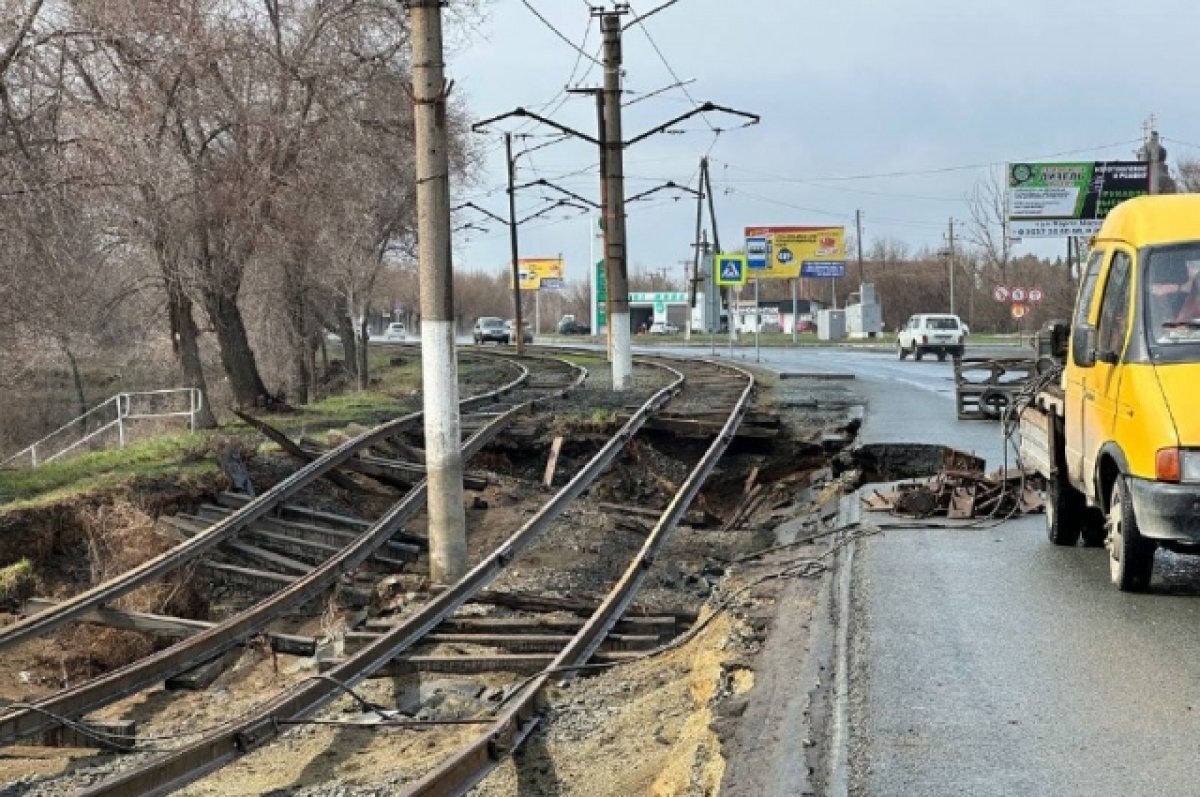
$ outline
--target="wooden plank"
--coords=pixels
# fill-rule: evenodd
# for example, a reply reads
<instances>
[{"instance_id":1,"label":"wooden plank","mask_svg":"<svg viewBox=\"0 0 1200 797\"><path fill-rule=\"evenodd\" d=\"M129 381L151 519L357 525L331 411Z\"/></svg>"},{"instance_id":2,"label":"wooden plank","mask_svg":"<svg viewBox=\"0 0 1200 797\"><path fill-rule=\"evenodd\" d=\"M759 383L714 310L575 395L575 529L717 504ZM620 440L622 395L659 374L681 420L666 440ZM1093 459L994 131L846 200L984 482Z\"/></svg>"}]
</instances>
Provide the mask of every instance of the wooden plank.
<instances>
[{"instance_id":1,"label":"wooden plank","mask_svg":"<svg viewBox=\"0 0 1200 797\"><path fill-rule=\"evenodd\" d=\"M492 647L515 653L556 653L566 647L574 636L570 634L522 634L448 633L434 632L421 639L421 644L468 645L478 647ZM644 650L654 648L662 640L656 635L609 634L605 637L601 650ZM355 653L380 638L383 633L354 631L347 633L344 639L346 655Z\"/></svg>"},{"instance_id":2,"label":"wooden plank","mask_svg":"<svg viewBox=\"0 0 1200 797\"><path fill-rule=\"evenodd\" d=\"M163 684L168 691L202 691L212 685L232 664L240 653L237 649L231 649L218 656L214 659L173 677L167 679Z\"/></svg>"},{"instance_id":3,"label":"wooden plank","mask_svg":"<svg viewBox=\"0 0 1200 797\"><path fill-rule=\"evenodd\" d=\"M355 541L360 535L349 531L293 521L284 521L277 518L267 517L254 522L248 529L255 534L261 532L274 534L305 543L338 550ZM402 563L416 561L420 556L420 547L407 543L389 542L381 549L383 553L372 554L371 558L386 566L393 566L397 561ZM226 516L232 511L228 508L206 504L199 509L199 515L206 518L211 517L215 520Z\"/></svg>"},{"instance_id":4,"label":"wooden plank","mask_svg":"<svg viewBox=\"0 0 1200 797\"><path fill-rule=\"evenodd\" d=\"M266 549L294 557L310 564L319 564L337 553L354 539L354 534L343 533L346 538L297 532L296 527L282 526L286 531L268 521L257 521L239 534L242 539L251 540ZM371 555L368 561L394 572L404 572L408 563L417 559L420 554L411 546L405 546L402 559L388 558L377 553ZM197 512L202 519L220 519L221 513L203 505ZM321 538L313 540L312 535ZM325 540L333 539L332 544Z\"/></svg>"},{"instance_id":5,"label":"wooden plank","mask_svg":"<svg viewBox=\"0 0 1200 797\"><path fill-rule=\"evenodd\" d=\"M600 604L600 599L588 599L544 596L488 590L484 590L471 598L468 603L499 606L517 610L541 612L567 612L589 616L595 613ZM696 612L681 608L663 608L651 610L631 605L626 611L626 616L673 616L680 624L690 625L696 622L698 616Z\"/></svg>"},{"instance_id":6,"label":"wooden plank","mask_svg":"<svg viewBox=\"0 0 1200 797\"><path fill-rule=\"evenodd\" d=\"M372 673L371 678L395 677L421 672L463 674L480 674L496 672L507 672L530 676L545 669L553 663L555 656L548 654L502 654L482 656L430 656L408 655L394 660ZM640 654L636 652L617 651L613 652L601 652L592 656L590 663L604 664L625 662L636 659ZM340 664L343 659L332 658L320 660L319 666L320 672L328 672Z\"/></svg>"},{"instance_id":7,"label":"wooden plank","mask_svg":"<svg viewBox=\"0 0 1200 797\"><path fill-rule=\"evenodd\" d=\"M545 470L543 481L543 485L548 488L552 486L557 463L564 440L563 436L556 436L552 443L549 458Z\"/></svg>"},{"instance_id":8,"label":"wooden plank","mask_svg":"<svg viewBox=\"0 0 1200 797\"><path fill-rule=\"evenodd\" d=\"M132 751L136 745L137 723L131 720L101 721L83 719L78 722L79 727L61 725L43 733L39 740L42 746L60 748L109 749L123 751ZM93 731L96 735L90 734L86 731Z\"/></svg>"},{"instance_id":9,"label":"wooden plank","mask_svg":"<svg viewBox=\"0 0 1200 797\"><path fill-rule=\"evenodd\" d=\"M266 423L236 409L232 411L235 415L281 447L287 453L304 462L310 462L316 458L307 454L285 434ZM323 477L342 489L355 490L360 489L359 485L335 469L331 469L325 473Z\"/></svg>"},{"instance_id":10,"label":"wooden plank","mask_svg":"<svg viewBox=\"0 0 1200 797\"><path fill-rule=\"evenodd\" d=\"M224 549L238 553L251 563L263 567L270 568L277 572L302 576L312 572L313 566L278 553L240 541L232 540L223 544Z\"/></svg>"},{"instance_id":11,"label":"wooden plank","mask_svg":"<svg viewBox=\"0 0 1200 797\"><path fill-rule=\"evenodd\" d=\"M597 507L606 512L624 515L631 515L656 521L660 518L664 510L603 502L598 502ZM689 510L685 514L681 524L701 528L710 525L710 520L706 513L700 510Z\"/></svg>"},{"instance_id":12,"label":"wooden plank","mask_svg":"<svg viewBox=\"0 0 1200 797\"><path fill-rule=\"evenodd\" d=\"M182 639L211 628L217 624L211 622L107 608L99 608L86 613L80 618L80 622L146 633L171 639ZM300 656L315 656L317 644L314 637L269 632L267 636L273 650L279 653ZM23 613L30 614L51 608L58 602L43 598L31 598L24 603Z\"/></svg>"},{"instance_id":13,"label":"wooden plank","mask_svg":"<svg viewBox=\"0 0 1200 797\"><path fill-rule=\"evenodd\" d=\"M512 634L528 633L532 634L577 633L587 621L583 618L468 617L450 619L438 626L437 631L446 633L483 634L495 633ZM677 622L674 616L655 617L623 617L614 627L615 633L655 635L660 638L672 637L676 634ZM368 620L362 625L365 630L385 632L405 620L401 617L381 617Z\"/></svg>"},{"instance_id":14,"label":"wooden plank","mask_svg":"<svg viewBox=\"0 0 1200 797\"><path fill-rule=\"evenodd\" d=\"M326 523L336 526L342 526L358 532L369 529L372 524L364 520L290 504L284 504L277 507L275 514L279 520L288 522L299 521ZM416 546L422 550L428 550L428 540L425 536L411 534L403 531L398 531L391 536L392 542ZM225 492L217 498L220 503L234 509L243 507L250 499L245 495Z\"/></svg>"}]
</instances>

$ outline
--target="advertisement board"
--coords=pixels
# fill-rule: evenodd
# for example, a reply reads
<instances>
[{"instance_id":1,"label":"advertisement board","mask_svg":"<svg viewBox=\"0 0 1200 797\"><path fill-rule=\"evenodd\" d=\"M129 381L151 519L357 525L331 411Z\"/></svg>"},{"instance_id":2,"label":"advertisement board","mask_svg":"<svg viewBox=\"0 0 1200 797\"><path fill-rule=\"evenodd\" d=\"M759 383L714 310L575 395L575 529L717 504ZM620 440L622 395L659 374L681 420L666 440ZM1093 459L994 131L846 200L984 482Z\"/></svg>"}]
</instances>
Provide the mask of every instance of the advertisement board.
<instances>
[{"instance_id":1,"label":"advertisement board","mask_svg":"<svg viewBox=\"0 0 1200 797\"><path fill-rule=\"evenodd\" d=\"M1089 237L1098 233L1106 216L1117 205L1126 200L1148 194L1150 189L1150 169L1148 163L1136 161L1108 161L1104 162L1036 163L1013 163L1008 166L1008 191L1007 200L1010 237L1022 238Z\"/></svg>"},{"instance_id":2,"label":"advertisement board","mask_svg":"<svg viewBox=\"0 0 1200 797\"><path fill-rule=\"evenodd\" d=\"M562 258L526 258L519 260L520 286L521 291L536 291L544 289L561 289L564 284L564 263Z\"/></svg>"},{"instance_id":3,"label":"advertisement board","mask_svg":"<svg viewBox=\"0 0 1200 797\"><path fill-rule=\"evenodd\" d=\"M761 240L765 238L765 262L761 268L754 268L752 276L756 279L794 279L802 276L802 269L814 273L825 273L833 276L839 263L843 274L845 266L845 231L843 227L823 226L818 227L784 226L780 227L749 227L745 229L748 252L752 247L758 251L762 250ZM831 268L825 268L820 264L829 264Z\"/></svg>"}]
</instances>

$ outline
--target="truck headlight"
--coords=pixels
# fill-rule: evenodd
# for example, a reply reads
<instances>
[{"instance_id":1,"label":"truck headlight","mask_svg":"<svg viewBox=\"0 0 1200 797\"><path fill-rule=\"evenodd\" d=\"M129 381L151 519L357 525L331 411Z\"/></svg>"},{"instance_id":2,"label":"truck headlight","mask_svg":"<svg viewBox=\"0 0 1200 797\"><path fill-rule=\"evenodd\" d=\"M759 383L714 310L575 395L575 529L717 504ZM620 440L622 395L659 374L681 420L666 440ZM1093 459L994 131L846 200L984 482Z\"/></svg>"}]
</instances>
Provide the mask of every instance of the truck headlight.
<instances>
[{"instance_id":1,"label":"truck headlight","mask_svg":"<svg viewBox=\"0 0 1200 797\"><path fill-rule=\"evenodd\" d=\"M1200 451L1194 451L1186 450L1181 452L1180 457L1181 482L1200 483Z\"/></svg>"}]
</instances>

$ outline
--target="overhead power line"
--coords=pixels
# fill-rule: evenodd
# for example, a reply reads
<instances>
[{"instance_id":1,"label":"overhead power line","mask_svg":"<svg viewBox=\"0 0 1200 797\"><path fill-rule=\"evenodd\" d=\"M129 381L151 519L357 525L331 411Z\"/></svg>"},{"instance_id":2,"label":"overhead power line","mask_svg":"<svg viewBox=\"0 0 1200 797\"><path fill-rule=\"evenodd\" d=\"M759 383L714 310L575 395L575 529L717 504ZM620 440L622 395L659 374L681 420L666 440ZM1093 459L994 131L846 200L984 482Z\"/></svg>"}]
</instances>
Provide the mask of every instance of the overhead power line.
<instances>
[{"instance_id":1,"label":"overhead power line","mask_svg":"<svg viewBox=\"0 0 1200 797\"><path fill-rule=\"evenodd\" d=\"M1016 162L1035 161L1127 146L1142 143L1140 138L1106 144L1086 147L1024 158L1013 158L1002 160L950 166L869 174L818 176L806 177L783 176L726 163L722 161L722 165L752 174L758 174L770 177L774 182L788 183L841 182L929 175L965 171L970 171L1001 166Z\"/></svg>"},{"instance_id":2,"label":"overhead power line","mask_svg":"<svg viewBox=\"0 0 1200 797\"><path fill-rule=\"evenodd\" d=\"M642 30L649 43L667 70L671 77L694 107L699 105L693 96L687 88L687 83L681 79L653 37L648 27L644 24L644 20L674 4L678 0L670 0L644 15L639 15L630 3L629 8L635 18L624 27L627 29L636 25ZM710 120L705 119L706 124L716 133L716 129Z\"/></svg>"},{"instance_id":3,"label":"overhead power line","mask_svg":"<svg viewBox=\"0 0 1200 797\"><path fill-rule=\"evenodd\" d=\"M577 52L581 58L586 58L597 65L602 65L600 61L588 53L559 30L551 23L527 0L521 0L522 4L546 27L561 40Z\"/></svg>"}]
</instances>

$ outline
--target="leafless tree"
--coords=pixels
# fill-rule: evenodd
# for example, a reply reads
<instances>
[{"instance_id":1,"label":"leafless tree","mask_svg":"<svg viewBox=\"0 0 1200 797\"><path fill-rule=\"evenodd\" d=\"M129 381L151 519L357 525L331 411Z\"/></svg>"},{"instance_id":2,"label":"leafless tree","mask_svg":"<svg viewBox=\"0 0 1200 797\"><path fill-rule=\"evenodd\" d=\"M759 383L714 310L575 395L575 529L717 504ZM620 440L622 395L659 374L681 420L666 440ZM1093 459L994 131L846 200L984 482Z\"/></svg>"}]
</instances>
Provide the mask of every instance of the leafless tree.
<instances>
[{"instance_id":1,"label":"leafless tree","mask_svg":"<svg viewBox=\"0 0 1200 797\"><path fill-rule=\"evenodd\" d=\"M1178 191L1182 193L1200 193L1200 160L1192 158L1180 159L1176 164L1176 175L1175 179Z\"/></svg>"}]
</instances>

